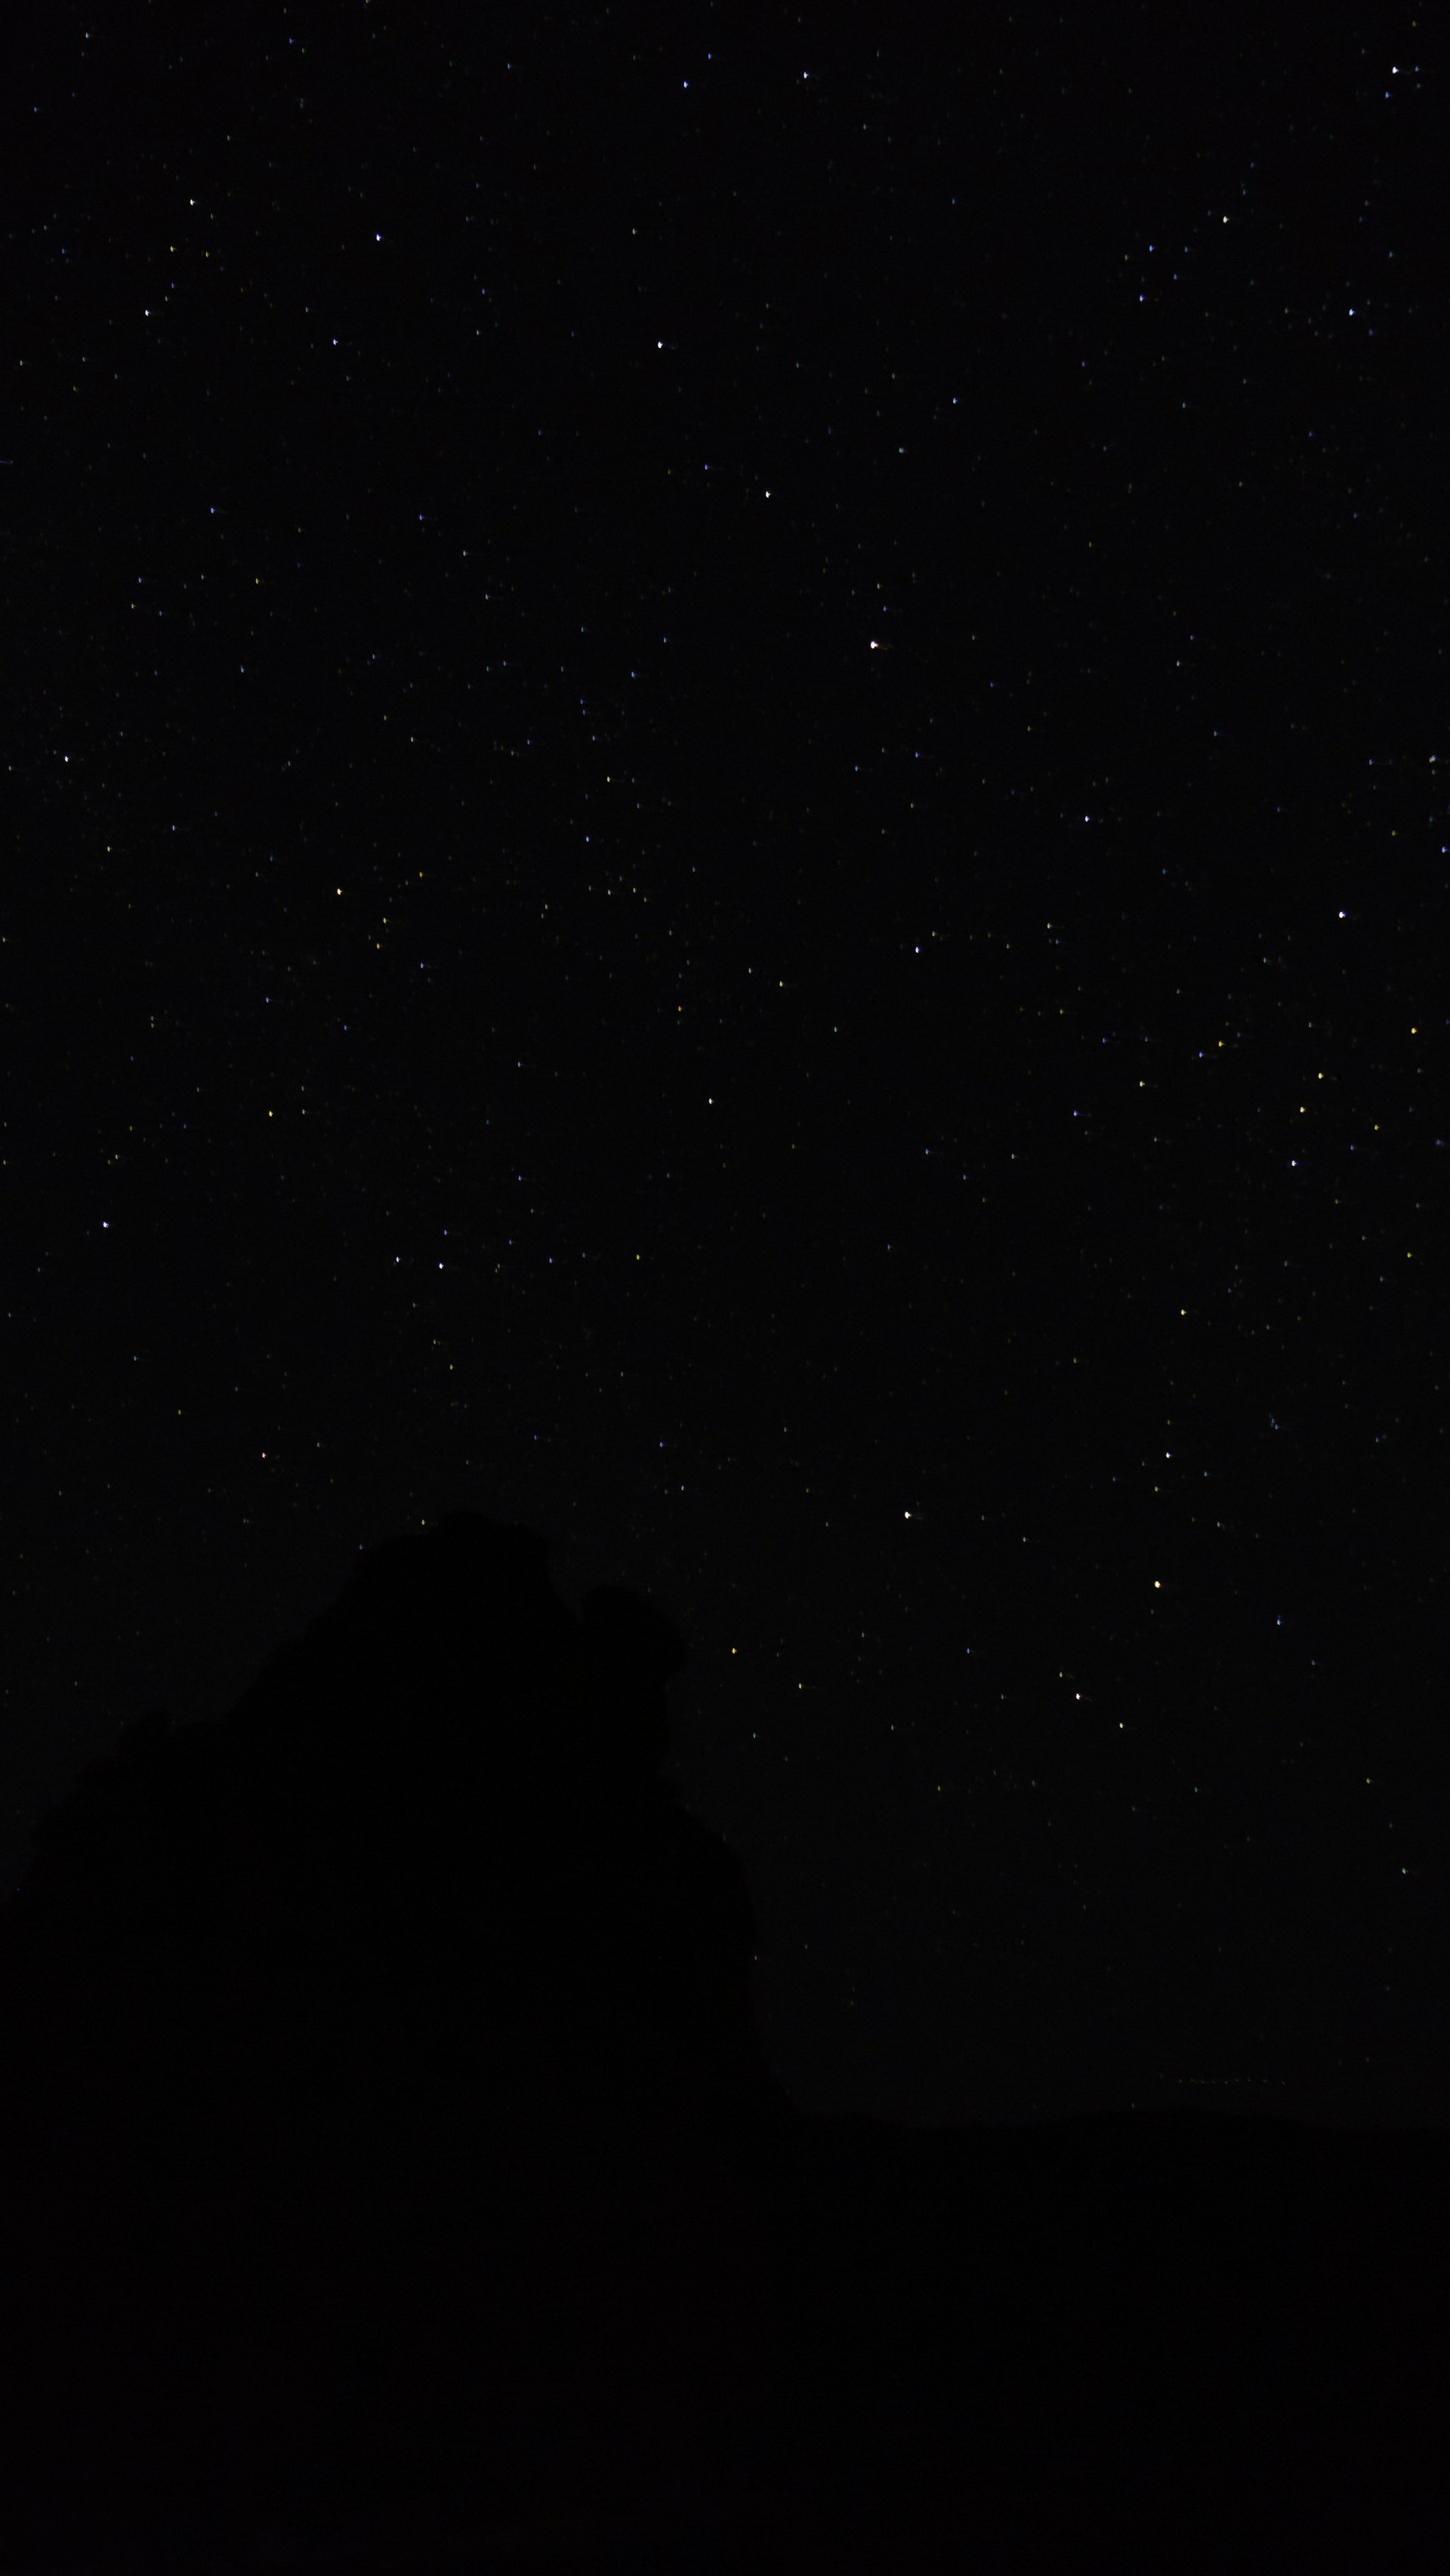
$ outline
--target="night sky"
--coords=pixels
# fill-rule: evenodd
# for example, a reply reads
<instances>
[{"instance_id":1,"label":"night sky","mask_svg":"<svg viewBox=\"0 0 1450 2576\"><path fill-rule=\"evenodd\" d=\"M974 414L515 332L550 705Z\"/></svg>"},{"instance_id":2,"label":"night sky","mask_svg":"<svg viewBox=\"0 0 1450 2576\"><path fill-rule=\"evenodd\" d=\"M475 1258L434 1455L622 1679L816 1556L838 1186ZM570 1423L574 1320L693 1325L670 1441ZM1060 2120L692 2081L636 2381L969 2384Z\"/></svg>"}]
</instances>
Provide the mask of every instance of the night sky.
<instances>
[{"instance_id":1,"label":"night sky","mask_svg":"<svg viewBox=\"0 0 1450 2576\"><path fill-rule=\"evenodd\" d=\"M559 1588L635 1583L682 1628L675 1776L750 1872L765 2048L801 2107L966 2122L1171 2100L1344 2122L1450 2118L1444 1672L1447 681L1443 30L1404 7L1294 13L974 6L937 39L880 11L314 5L67 5L10 42L0 552L4 589L3 1133L4 1870L14 1885L34 1815L132 1712L218 1715L280 1637L333 1596L358 1546L464 1505L545 1531Z\"/></svg>"}]
</instances>

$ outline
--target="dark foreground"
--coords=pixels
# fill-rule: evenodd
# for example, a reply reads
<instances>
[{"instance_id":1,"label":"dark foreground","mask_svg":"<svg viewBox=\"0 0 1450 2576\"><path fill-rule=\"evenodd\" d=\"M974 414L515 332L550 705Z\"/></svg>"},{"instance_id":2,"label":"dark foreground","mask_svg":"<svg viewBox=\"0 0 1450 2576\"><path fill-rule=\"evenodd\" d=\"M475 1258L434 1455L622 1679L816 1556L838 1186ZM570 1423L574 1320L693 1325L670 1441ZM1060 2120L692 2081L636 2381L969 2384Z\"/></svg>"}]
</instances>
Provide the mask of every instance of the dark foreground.
<instances>
[{"instance_id":1,"label":"dark foreground","mask_svg":"<svg viewBox=\"0 0 1450 2576\"><path fill-rule=\"evenodd\" d=\"M597 1594L575 1619L551 1589L541 1541L466 1517L369 1554L333 1610L275 1659L221 1727L142 1722L46 1824L23 1894L0 1912L0 2570L337 2570L817 2571L1438 2570L1450 2564L1450 2143L1443 2132L1355 2134L1178 2112L941 2133L799 2117L764 2067L749 2018L750 1913L739 1865L661 1780L679 1639L632 1595Z\"/></svg>"}]
</instances>

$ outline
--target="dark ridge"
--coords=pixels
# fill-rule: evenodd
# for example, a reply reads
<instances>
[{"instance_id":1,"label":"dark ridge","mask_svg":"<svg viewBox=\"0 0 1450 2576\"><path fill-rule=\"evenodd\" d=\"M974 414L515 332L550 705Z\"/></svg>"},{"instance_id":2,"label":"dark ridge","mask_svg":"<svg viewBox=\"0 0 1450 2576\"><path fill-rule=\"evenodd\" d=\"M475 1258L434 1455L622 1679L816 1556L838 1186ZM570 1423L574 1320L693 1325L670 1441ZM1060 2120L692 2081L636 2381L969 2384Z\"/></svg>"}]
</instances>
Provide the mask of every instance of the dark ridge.
<instances>
[{"instance_id":1,"label":"dark ridge","mask_svg":"<svg viewBox=\"0 0 1450 2576\"><path fill-rule=\"evenodd\" d=\"M1357 2134L1175 2111L972 2132L802 2118L769 2072L751 2020L752 1914L742 1867L670 1785L667 1686L686 1654L671 1623L622 1586L564 1605L536 1534L466 1513L365 1551L335 1603L280 1649L218 1724L141 1717L40 1825L22 1891L0 1911L0 2570L307 2569L998 2569L1439 2568L1450 2553L1447 2142L1440 2131Z\"/></svg>"}]
</instances>

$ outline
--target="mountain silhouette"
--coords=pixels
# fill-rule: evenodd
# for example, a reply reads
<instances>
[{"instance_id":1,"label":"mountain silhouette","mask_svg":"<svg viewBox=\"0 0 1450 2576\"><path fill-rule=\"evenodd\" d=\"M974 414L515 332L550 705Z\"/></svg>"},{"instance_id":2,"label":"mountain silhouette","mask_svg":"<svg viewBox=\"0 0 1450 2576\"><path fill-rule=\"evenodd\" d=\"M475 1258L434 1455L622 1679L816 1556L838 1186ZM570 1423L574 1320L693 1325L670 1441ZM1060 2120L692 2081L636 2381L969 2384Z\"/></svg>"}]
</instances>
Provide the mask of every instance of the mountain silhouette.
<instances>
[{"instance_id":1,"label":"mountain silhouette","mask_svg":"<svg viewBox=\"0 0 1450 2576\"><path fill-rule=\"evenodd\" d=\"M625 1586L561 1600L539 1535L467 1512L364 1551L335 1602L279 1647L225 1718L179 1725L162 1709L133 1722L36 1829L26 1881L0 1914L0 2570L311 2569L822 2569L1439 2566L1450 2548L1447 2143L1441 2131L1362 2135L1176 2113L939 2132L801 2115L769 2070L751 2018L752 1917L743 1868L670 1782L668 1685L687 1657L673 1624Z\"/></svg>"}]
</instances>

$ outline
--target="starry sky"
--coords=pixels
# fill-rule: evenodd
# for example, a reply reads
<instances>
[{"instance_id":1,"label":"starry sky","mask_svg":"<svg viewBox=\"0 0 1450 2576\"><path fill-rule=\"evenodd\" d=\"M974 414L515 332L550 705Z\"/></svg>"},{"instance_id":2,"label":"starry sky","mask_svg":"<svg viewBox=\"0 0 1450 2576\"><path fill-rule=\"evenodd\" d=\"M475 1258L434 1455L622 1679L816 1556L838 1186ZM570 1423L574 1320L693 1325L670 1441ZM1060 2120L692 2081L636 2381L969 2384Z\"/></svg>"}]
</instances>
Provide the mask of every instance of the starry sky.
<instances>
[{"instance_id":1,"label":"starry sky","mask_svg":"<svg viewBox=\"0 0 1450 2576\"><path fill-rule=\"evenodd\" d=\"M243 12L63 1L12 45L0 520L9 856L1 873L5 1873L77 1762L147 1705L217 1715L280 1636L331 1598L359 1545L464 1504L546 1531L560 1590L632 1581L670 1611L691 1649L675 1693L681 1791L745 1858L759 1917L757 2005L769 2056L803 2107L962 2122L1173 2100L1347 2122L1450 2117L1444 1627L1446 861L1444 35L1411 7L1253 20L1217 9L974 7L937 39L852 6L786 12L260 0Z\"/></svg>"}]
</instances>

